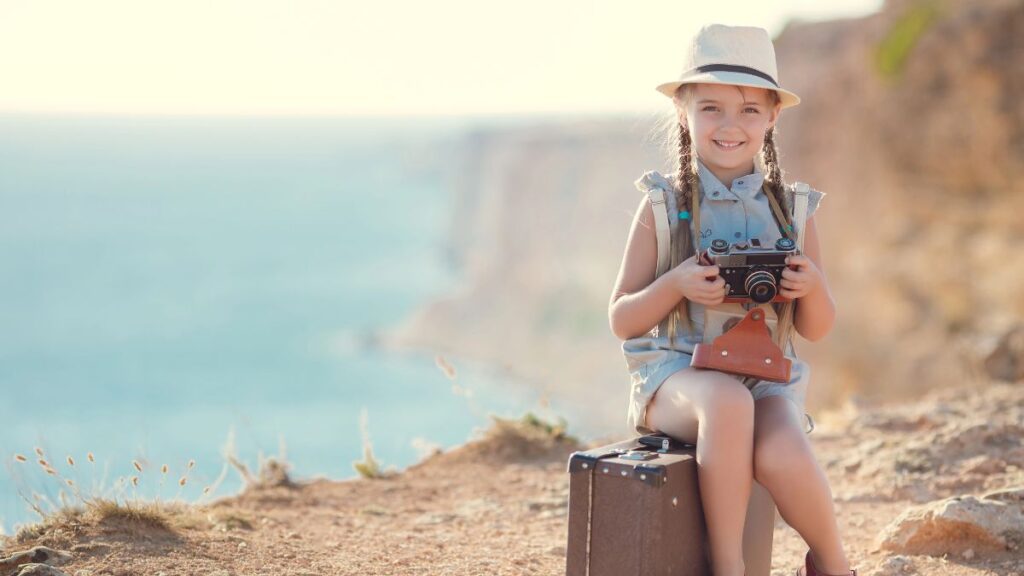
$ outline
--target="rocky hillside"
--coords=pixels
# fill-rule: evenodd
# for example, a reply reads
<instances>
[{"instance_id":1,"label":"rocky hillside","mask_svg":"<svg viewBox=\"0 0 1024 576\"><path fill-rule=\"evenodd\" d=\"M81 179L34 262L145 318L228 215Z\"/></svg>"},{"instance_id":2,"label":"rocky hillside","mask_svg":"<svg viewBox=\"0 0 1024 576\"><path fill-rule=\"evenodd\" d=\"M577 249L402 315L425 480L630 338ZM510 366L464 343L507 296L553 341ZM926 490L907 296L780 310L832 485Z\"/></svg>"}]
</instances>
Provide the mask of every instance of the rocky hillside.
<instances>
[{"instance_id":1,"label":"rocky hillside","mask_svg":"<svg viewBox=\"0 0 1024 576\"><path fill-rule=\"evenodd\" d=\"M829 373L841 387L871 394L893 393L906 398L932 387L970 380L980 371L1010 381L1024 377L1018 331L1024 315L1024 302L1013 288L1024 278L1020 251L1024 244L1024 102L1015 96L1024 84L1024 4L1018 1L987 0L976 2L889 2L883 11L869 18L787 26L777 41L783 80L806 99L784 127L783 145L794 174L832 192L822 218L831 283L842 314L826 353Z\"/></svg>"},{"instance_id":2,"label":"rocky hillside","mask_svg":"<svg viewBox=\"0 0 1024 576\"><path fill-rule=\"evenodd\" d=\"M823 342L797 342L798 353L815 369L808 400L809 411L836 405L851 394L875 398L909 398L926 390L990 377L1012 381L1024 378L1024 300L1015 293L1024 273L1024 179L1024 102L1018 96L1024 82L1024 5L1018 0L891 1L877 14L862 18L812 23L790 22L776 41L783 83L802 96L802 105L784 112L778 127L786 179L806 181L829 194L818 213L825 268L839 309L835 329ZM623 430L628 381L618 342L607 326L607 303L639 196L631 182L647 169L668 170L669 159L657 144L656 117L539 125L527 128L483 131L468 137L455 186L458 209L451 240L465 280L461 290L431 304L387 336L387 342L453 352L500 364L548 392L586 430Z\"/></svg>"}]
</instances>

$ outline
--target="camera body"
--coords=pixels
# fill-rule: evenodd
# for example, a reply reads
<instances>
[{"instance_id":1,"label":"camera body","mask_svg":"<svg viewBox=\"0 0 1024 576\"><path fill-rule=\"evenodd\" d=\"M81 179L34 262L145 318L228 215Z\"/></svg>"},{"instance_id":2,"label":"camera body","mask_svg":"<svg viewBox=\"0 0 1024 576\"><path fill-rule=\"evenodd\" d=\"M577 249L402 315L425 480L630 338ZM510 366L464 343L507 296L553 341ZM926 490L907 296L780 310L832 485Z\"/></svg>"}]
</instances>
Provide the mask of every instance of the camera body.
<instances>
[{"instance_id":1,"label":"camera body","mask_svg":"<svg viewBox=\"0 0 1024 576\"><path fill-rule=\"evenodd\" d=\"M731 244L723 239L715 239L710 247L701 254L700 263L706 265L718 265L723 278L729 287L723 302L787 302L791 300L778 294L783 270L787 267L786 258L799 253L796 243L788 238L779 238L771 248L762 246L759 239L755 238L737 242Z\"/></svg>"}]
</instances>

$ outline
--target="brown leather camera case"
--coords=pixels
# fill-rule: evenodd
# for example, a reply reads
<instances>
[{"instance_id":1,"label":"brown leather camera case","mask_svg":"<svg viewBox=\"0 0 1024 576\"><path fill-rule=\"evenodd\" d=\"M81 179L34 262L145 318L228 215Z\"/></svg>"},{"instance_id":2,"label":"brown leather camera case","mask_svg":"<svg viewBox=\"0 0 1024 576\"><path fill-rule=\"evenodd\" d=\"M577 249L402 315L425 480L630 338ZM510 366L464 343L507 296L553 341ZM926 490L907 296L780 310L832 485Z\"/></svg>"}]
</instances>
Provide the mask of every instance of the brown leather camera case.
<instances>
[{"instance_id":1,"label":"brown leather camera case","mask_svg":"<svg viewBox=\"0 0 1024 576\"><path fill-rule=\"evenodd\" d=\"M741 376L749 376L764 380L785 383L790 381L791 360L785 357L782 351L772 340L764 318L764 311L758 308L752 308L736 326L716 338L709 344L696 344L691 366L715 370Z\"/></svg>"}]
</instances>

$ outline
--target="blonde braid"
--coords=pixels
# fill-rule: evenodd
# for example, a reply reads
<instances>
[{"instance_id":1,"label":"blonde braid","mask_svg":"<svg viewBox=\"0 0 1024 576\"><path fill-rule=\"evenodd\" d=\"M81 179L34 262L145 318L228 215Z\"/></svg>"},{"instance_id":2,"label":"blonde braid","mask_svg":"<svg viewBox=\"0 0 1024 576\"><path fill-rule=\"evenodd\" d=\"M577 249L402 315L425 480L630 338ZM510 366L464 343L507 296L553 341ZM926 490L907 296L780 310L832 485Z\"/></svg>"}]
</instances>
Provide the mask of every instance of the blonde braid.
<instances>
[{"instance_id":1,"label":"blonde braid","mask_svg":"<svg viewBox=\"0 0 1024 576\"><path fill-rule=\"evenodd\" d=\"M785 221L780 223L788 230L792 230L792 220L791 216L792 204L791 200L786 192L783 175L778 159L778 151L774 138L774 126L766 132L762 153L766 174L766 187L783 209ZM773 304L778 318L777 330L774 339L777 346L786 354L786 349L794 326L796 301L792 300L778 305Z\"/></svg>"},{"instance_id":2,"label":"blonde braid","mask_svg":"<svg viewBox=\"0 0 1024 576\"><path fill-rule=\"evenodd\" d=\"M679 123L679 135L678 150L679 164L676 176L676 204L679 210L688 209L691 216L685 220L680 220L671 243L674 248L671 252L671 269L694 254L699 246L699 178L696 170L690 134L685 124ZM674 348L680 326L684 321L692 333L694 327L689 312L689 301L683 298L670 313L668 322L669 345ZM671 214L670 218L678 218L678 214Z\"/></svg>"}]
</instances>

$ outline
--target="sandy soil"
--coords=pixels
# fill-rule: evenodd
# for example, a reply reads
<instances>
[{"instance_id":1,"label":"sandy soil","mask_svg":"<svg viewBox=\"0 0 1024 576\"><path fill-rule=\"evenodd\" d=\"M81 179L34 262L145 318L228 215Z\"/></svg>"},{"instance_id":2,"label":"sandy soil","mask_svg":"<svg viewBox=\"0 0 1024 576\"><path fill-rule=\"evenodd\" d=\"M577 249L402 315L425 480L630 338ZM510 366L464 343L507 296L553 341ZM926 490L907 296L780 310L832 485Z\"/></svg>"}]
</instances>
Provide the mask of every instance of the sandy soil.
<instances>
[{"instance_id":1,"label":"sandy soil","mask_svg":"<svg viewBox=\"0 0 1024 576\"><path fill-rule=\"evenodd\" d=\"M40 544L72 553L72 562L60 568L70 575L245 574L564 574L567 530L568 454L581 447L571 439L555 438L540 431L494 426L487 434L386 478L339 481L319 479L278 486L252 487L240 494L175 515L167 528L144 526L123 520L82 518L62 522L37 533L1 541L3 556ZM899 555L879 549L875 541L883 528L909 507L959 494L978 494L1005 487L1024 488L1024 386L1000 384L984 388L936 391L914 403L876 407L847 404L842 410L819 414L816 430L811 434L815 450L830 479L841 529L849 556L860 574L1024 575L1024 550L969 550L953 541L951 552L939 556ZM807 549L797 533L777 518L773 574L791 574Z\"/></svg>"}]
</instances>

